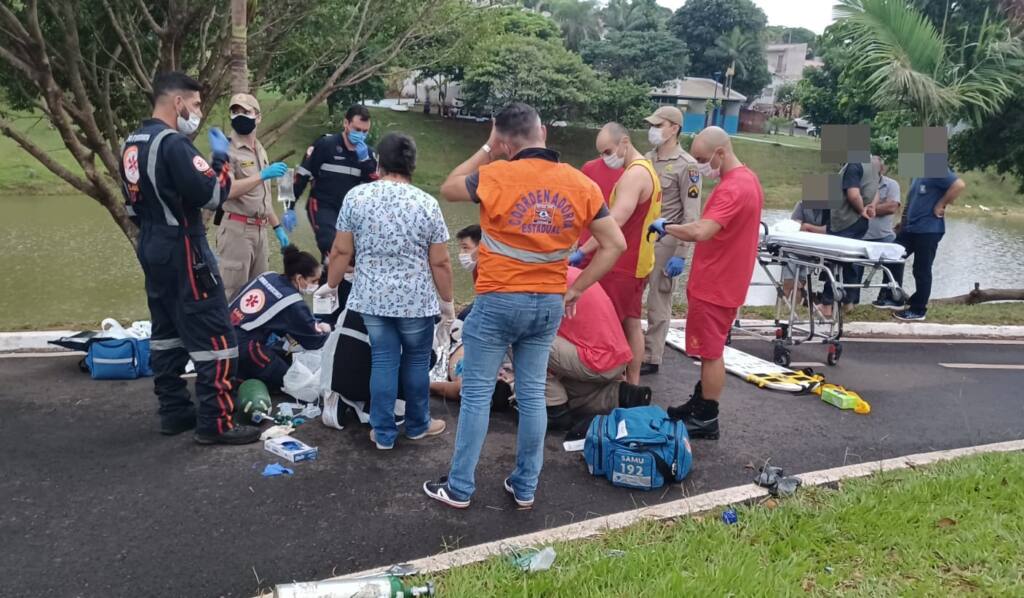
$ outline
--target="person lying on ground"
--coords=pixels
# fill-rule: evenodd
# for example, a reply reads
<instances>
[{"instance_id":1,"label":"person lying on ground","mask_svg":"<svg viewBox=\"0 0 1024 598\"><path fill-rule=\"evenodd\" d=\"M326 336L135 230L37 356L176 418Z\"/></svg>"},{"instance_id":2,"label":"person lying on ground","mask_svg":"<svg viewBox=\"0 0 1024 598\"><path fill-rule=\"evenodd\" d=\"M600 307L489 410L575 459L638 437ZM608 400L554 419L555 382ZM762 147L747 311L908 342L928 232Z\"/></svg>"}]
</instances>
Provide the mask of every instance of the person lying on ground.
<instances>
[{"instance_id":1,"label":"person lying on ground","mask_svg":"<svg viewBox=\"0 0 1024 598\"><path fill-rule=\"evenodd\" d=\"M431 381L430 386L431 395L450 401L460 401L465 352L465 348L462 342L462 327L472 308L472 303L459 314L451 329L447 375L447 381ZM514 399L514 376L511 355L507 354L499 370L491 405L491 411L503 411L509 409Z\"/></svg>"},{"instance_id":2,"label":"person lying on ground","mask_svg":"<svg viewBox=\"0 0 1024 598\"><path fill-rule=\"evenodd\" d=\"M449 327L454 319L452 276L448 247L449 233L437 200L411 184L416 165L417 150L414 140L405 134L389 133L378 144L380 179L354 188L346 196L338 217L337 232L330 256L327 284L316 293L322 297L334 294L354 253L356 261L354 283L347 304L348 308L361 314L368 331L373 357L371 384L371 440L380 451L393 449L398 435L394 407L400 383L406 399L406 436L410 441L443 434L447 423L430 417L429 398L429 367L435 331L434 318L440 313L443 327Z\"/></svg>"},{"instance_id":3,"label":"person lying on ground","mask_svg":"<svg viewBox=\"0 0 1024 598\"><path fill-rule=\"evenodd\" d=\"M625 164L625 171L614 187L608 203L611 215L621 229L627 244L627 250L617 261L612 270L599 281L615 307L616 317L620 322L631 347L633 358L626 370L626 381L638 385L644 349L644 334L641 324L644 288L655 261L653 240L648 237L646 229L661 213L661 194L660 180L652 164L633 145L624 126L613 122L605 125L597 135L596 144L598 151L604 156L614 156ZM581 266L588 255L598 247L597 241L591 237L570 256L569 266Z\"/></svg>"},{"instance_id":4,"label":"person lying on ground","mask_svg":"<svg viewBox=\"0 0 1024 598\"><path fill-rule=\"evenodd\" d=\"M704 180L722 179L709 197L700 220L680 225L667 224L662 218L652 223L650 230L660 235L670 234L684 241L697 242L687 289L686 354L701 359L701 377L689 402L669 409L669 416L684 421L691 438L718 439L720 433L718 419L719 403L725 384L724 346L739 307L743 304L753 272L757 254L761 212L764 204L764 193L757 175L740 161L734 152L729 135L720 127L708 127L696 136L690 151L697 160Z\"/></svg>"},{"instance_id":5,"label":"person lying on ground","mask_svg":"<svg viewBox=\"0 0 1024 598\"><path fill-rule=\"evenodd\" d=\"M303 294L312 295L317 288L321 275L321 267L318 259L290 244L283 251L284 274L265 273L258 276L242 289L229 306L231 323L235 327L239 349L239 379L255 378L261 380L272 390L280 389L290 363L282 341L289 339L306 350L321 349L331 330L329 325L317 322L303 298Z\"/></svg>"},{"instance_id":6,"label":"person lying on ground","mask_svg":"<svg viewBox=\"0 0 1024 598\"><path fill-rule=\"evenodd\" d=\"M622 379L628 364L632 362L632 350L621 327L617 323L614 304L601 285L594 285L585 291L577 304L575 317L562 319L549 356L546 389L546 401L549 430L569 430L583 417L609 413L613 408L649 405L651 401L651 388L632 385ZM570 267L567 276L570 285L581 274L581 270Z\"/></svg>"}]
</instances>

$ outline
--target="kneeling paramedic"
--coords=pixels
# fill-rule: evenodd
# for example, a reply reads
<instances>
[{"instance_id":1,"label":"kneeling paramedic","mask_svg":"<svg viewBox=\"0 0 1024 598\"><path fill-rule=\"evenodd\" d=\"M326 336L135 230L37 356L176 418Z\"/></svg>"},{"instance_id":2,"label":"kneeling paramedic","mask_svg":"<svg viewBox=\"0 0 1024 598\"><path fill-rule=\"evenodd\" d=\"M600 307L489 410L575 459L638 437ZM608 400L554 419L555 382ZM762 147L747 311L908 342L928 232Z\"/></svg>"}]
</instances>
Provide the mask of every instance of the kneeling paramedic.
<instances>
[{"instance_id":1,"label":"kneeling paramedic","mask_svg":"<svg viewBox=\"0 0 1024 598\"><path fill-rule=\"evenodd\" d=\"M261 274L246 286L230 304L231 323L236 327L239 349L239 379L255 378L265 382L270 389L281 389L289 364L280 348L286 336L306 350L318 350L323 346L331 330L329 325L317 322L303 298L303 294L311 295L318 287L321 271L319 261L312 255L290 245L285 248L283 258L285 274L271 273Z\"/></svg>"},{"instance_id":2,"label":"kneeling paramedic","mask_svg":"<svg viewBox=\"0 0 1024 598\"><path fill-rule=\"evenodd\" d=\"M229 142L222 132L214 127L209 134L213 166L203 158L188 137L198 129L201 119L200 84L180 72L159 73L153 82L153 113L122 145L120 174L126 198L126 212L140 228L137 255L144 273L146 293L152 321L151 356L162 434L173 435L195 428L194 440L202 444L243 444L258 441L260 431L256 428L233 423L235 388L234 381L238 353L234 330L230 325L224 289L216 261L209 247L201 210L218 210L230 192L231 181L228 171ZM190 358L194 363L197 375L195 387L199 405L197 413L182 375Z\"/></svg>"}]
</instances>

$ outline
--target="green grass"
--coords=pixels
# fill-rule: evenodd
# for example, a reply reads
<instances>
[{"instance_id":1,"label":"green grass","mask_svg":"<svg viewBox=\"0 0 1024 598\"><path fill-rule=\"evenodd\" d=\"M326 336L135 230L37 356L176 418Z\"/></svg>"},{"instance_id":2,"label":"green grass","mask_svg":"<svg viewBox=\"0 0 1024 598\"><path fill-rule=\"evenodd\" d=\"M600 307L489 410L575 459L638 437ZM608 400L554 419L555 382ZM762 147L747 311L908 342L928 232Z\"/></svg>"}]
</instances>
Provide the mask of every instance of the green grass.
<instances>
[{"instance_id":1,"label":"green grass","mask_svg":"<svg viewBox=\"0 0 1024 598\"><path fill-rule=\"evenodd\" d=\"M758 134L742 132L737 135L740 137L756 139L783 146L790 145L798 146L802 148L809 149L816 151L820 150L820 139L815 137L803 136L791 136L786 133L776 135L766 134Z\"/></svg>"},{"instance_id":2,"label":"green grass","mask_svg":"<svg viewBox=\"0 0 1024 598\"><path fill-rule=\"evenodd\" d=\"M994 303L974 305L954 305L932 304L928 307L927 322L943 324L964 324L1009 326L1013 325L1020 326L1024 325L1024 303ZM847 322L895 322L890 311L877 309L867 305L860 305L844 317ZM770 306L742 307L741 317L748 318L775 319L775 308ZM677 306L677 312L685 314L685 309Z\"/></svg>"},{"instance_id":3,"label":"green grass","mask_svg":"<svg viewBox=\"0 0 1024 598\"><path fill-rule=\"evenodd\" d=\"M551 571L523 574L499 558L434 576L439 595L450 597L509 596L577 597L774 596L948 596L968 594L983 596L1021 596L1024 579L1024 475L1024 454L985 455L913 470L883 473L869 478L843 482L840 489L802 488L793 499L736 507L740 523L728 527L719 520L721 510L675 521L646 523L610 533L593 540L554 544L558 556Z\"/></svg>"}]
</instances>

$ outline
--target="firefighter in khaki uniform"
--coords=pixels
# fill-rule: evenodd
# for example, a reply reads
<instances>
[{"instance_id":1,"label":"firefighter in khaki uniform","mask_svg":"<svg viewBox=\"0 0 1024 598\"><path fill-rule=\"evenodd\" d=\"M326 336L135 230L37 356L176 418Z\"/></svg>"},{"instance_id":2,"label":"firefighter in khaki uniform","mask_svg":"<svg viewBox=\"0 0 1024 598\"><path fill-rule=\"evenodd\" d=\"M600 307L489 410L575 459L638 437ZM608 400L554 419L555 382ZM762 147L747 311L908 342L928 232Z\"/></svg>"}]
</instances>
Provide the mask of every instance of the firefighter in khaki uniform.
<instances>
[{"instance_id":1,"label":"firefighter in khaki uniform","mask_svg":"<svg viewBox=\"0 0 1024 598\"><path fill-rule=\"evenodd\" d=\"M286 175L287 165L283 162L269 164L265 149L255 136L255 130L261 119L259 102L250 94L235 94L230 101L231 124L233 131L230 140L230 166L234 181L229 194L214 222L219 225L216 244L226 296L229 302L250 280L269 270L266 226L271 226L282 248L289 246L289 239L273 208L269 180Z\"/></svg>"},{"instance_id":2,"label":"firefighter in khaki uniform","mask_svg":"<svg viewBox=\"0 0 1024 598\"><path fill-rule=\"evenodd\" d=\"M648 139L654 149L644 156L651 161L660 178L662 193L661 215L670 223L683 224L696 221L701 213L702 180L696 160L679 146L678 142L683 116L679 109L671 106L663 106L645 120L650 124ZM655 243L655 265L649 276L647 304L648 329L645 336L643 364L640 369L641 375L657 373L662 360L671 317L673 291L677 280L684 273L686 262L693 253L693 243L683 242L667 234Z\"/></svg>"}]
</instances>

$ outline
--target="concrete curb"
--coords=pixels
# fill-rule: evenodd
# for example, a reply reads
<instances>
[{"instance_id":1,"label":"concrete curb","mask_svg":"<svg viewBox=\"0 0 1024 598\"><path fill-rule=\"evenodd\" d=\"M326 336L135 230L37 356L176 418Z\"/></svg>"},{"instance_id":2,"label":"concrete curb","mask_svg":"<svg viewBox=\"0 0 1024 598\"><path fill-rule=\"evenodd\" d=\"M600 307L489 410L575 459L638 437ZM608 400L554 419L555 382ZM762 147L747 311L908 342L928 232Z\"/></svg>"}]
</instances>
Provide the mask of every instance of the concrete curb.
<instances>
[{"instance_id":1,"label":"concrete curb","mask_svg":"<svg viewBox=\"0 0 1024 598\"><path fill-rule=\"evenodd\" d=\"M845 338L879 338L883 340L896 338L915 339L935 339L1024 340L1024 326L996 326L919 323L873 322L855 322L844 325ZM47 341L74 334L78 331L55 330L46 331L0 332L0 353L34 351L60 353L66 350L50 345ZM772 322L765 320L744 320L740 321L743 325L762 326L770 326ZM685 327L686 319L672 319L671 326L677 328Z\"/></svg>"},{"instance_id":2,"label":"concrete curb","mask_svg":"<svg viewBox=\"0 0 1024 598\"><path fill-rule=\"evenodd\" d=\"M767 497L769 493L763 488L749 484L677 500L658 505L596 518L559 527L460 549L410 562L420 573L434 573L479 562L491 557L506 554L509 548L520 548L588 538L645 521L671 519L700 513L724 506ZM913 468L973 455L1024 451L1024 439L1006 442L917 454L871 462L816 471L798 475L804 485L824 485L847 479L864 477L883 472ZM337 577L331 579L350 579L382 574L388 567L380 567Z\"/></svg>"}]
</instances>

